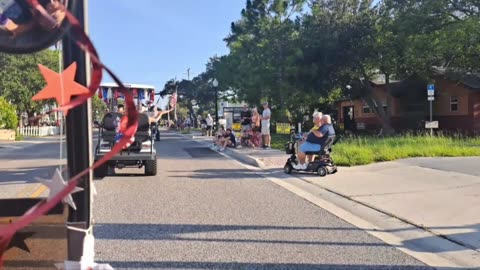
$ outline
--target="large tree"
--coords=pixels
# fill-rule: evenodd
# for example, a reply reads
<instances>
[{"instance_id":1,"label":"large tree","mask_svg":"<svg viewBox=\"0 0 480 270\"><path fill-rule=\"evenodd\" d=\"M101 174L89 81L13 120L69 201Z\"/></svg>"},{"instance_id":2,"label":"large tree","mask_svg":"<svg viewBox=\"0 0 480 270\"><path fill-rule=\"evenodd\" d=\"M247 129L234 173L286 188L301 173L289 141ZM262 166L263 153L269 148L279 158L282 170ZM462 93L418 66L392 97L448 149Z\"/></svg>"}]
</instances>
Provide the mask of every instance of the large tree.
<instances>
[{"instance_id":1,"label":"large tree","mask_svg":"<svg viewBox=\"0 0 480 270\"><path fill-rule=\"evenodd\" d=\"M34 113L39 112L48 104L52 104L54 100L44 101L32 101L32 97L45 86L45 81L38 69L38 64L41 64L53 70L59 70L59 51L45 50L37 53L22 55L17 55L0 53L0 95L4 97L15 105L18 114L25 112L31 117Z\"/></svg>"}]
</instances>

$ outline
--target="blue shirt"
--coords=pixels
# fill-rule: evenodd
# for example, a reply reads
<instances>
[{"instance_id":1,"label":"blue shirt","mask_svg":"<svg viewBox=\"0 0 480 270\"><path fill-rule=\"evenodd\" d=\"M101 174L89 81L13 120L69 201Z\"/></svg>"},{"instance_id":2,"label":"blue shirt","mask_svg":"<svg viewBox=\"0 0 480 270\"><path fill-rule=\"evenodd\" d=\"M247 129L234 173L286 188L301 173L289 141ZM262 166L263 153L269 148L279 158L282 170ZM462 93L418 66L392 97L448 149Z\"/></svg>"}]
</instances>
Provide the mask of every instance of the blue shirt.
<instances>
[{"instance_id":1,"label":"blue shirt","mask_svg":"<svg viewBox=\"0 0 480 270\"><path fill-rule=\"evenodd\" d=\"M335 135L335 131L332 125L330 124L325 124L321 126L319 132L323 135L321 138L316 136L313 132L309 133L309 134L306 141L315 144L324 145L329 136Z\"/></svg>"},{"instance_id":2,"label":"blue shirt","mask_svg":"<svg viewBox=\"0 0 480 270\"><path fill-rule=\"evenodd\" d=\"M5 26L8 22L8 17L6 16L2 13L0 13L0 26Z\"/></svg>"},{"instance_id":3,"label":"blue shirt","mask_svg":"<svg viewBox=\"0 0 480 270\"><path fill-rule=\"evenodd\" d=\"M229 134L227 134L227 139L228 137L233 144L234 145L236 145L236 138L234 134L233 133L233 132Z\"/></svg>"}]
</instances>

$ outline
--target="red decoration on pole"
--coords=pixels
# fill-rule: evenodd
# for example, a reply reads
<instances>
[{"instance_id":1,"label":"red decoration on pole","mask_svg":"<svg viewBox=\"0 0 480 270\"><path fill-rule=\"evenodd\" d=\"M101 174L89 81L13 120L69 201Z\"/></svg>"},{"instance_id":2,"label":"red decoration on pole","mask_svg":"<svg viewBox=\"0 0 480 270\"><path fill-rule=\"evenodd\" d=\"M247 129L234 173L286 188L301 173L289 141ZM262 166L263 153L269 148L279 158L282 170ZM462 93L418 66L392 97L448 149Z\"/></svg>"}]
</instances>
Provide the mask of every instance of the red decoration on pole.
<instances>
[{"instance_id":1,"label":"red decoration on pole","mask_svg":"<svg viewBox=\"0 0 480 270\"><path fill-rule=\"evenodd\" d=\"M55 98L60 107L70 103L72 96L89 94L89 90L84 86L74 81L75 77L77 65L74 63L71 65L60 74L40 64L39 65L39 69L48 84L42 90L32 97L32 100L43 100L53 98ZM67 114L69 109L63 109L64 113Z\"/></svg>"}]
</instances>

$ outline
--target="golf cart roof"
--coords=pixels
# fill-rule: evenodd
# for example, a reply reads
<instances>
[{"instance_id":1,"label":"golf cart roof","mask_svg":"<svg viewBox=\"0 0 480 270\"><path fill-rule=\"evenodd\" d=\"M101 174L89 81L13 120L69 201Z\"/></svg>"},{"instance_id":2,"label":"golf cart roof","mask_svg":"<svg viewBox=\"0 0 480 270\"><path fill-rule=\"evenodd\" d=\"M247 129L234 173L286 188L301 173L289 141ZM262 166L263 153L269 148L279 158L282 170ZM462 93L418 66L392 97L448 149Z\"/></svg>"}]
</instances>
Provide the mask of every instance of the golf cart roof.
<instances>
[{"instance_id":1,"label":"golf cart roof","mask_svg":"<svg viewBox=\"0 0 480 270\"><path fill-rule=\"evenodd\" d=\"M126 88L147 89L155 89L155 86L151 85L137 84L133 84L123 83ZM99 86L101 87L110 88L117 88L119 87L117 83L103 83Z\"/></svg>"}]
</instances>

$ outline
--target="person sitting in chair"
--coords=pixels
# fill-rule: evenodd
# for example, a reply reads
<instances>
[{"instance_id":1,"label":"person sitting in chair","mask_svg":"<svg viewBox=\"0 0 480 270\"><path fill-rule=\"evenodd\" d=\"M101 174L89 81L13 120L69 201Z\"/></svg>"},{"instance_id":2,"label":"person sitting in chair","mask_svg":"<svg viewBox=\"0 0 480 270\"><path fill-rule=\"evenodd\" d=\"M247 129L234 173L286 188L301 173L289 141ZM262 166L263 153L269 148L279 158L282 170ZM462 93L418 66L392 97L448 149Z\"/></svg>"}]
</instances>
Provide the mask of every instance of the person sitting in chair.
<instances>
[{"instance_id":1,"label":"person sitting in chair","mask_svg":"<svg viewBox=\"0 0 480 270\"><path fill-rule=\"evenodd\" d=\"M299 163L293 166L295 170L305 170L309 164L305 162L306 158L306 152L319 152L322 148L327 140L329 136L335 135L335 131L331 123L331 119L330 115L322 115L321 126L319 130L314 130L309 133L306 140L300 147L298 154Z\"/></svg>"}]
</instances>

